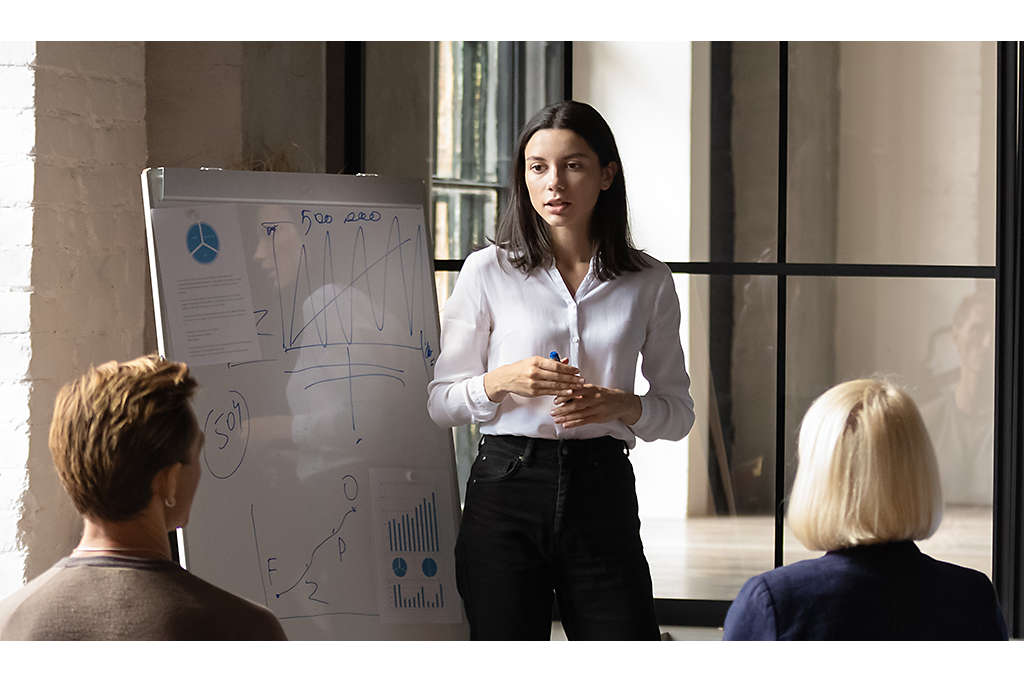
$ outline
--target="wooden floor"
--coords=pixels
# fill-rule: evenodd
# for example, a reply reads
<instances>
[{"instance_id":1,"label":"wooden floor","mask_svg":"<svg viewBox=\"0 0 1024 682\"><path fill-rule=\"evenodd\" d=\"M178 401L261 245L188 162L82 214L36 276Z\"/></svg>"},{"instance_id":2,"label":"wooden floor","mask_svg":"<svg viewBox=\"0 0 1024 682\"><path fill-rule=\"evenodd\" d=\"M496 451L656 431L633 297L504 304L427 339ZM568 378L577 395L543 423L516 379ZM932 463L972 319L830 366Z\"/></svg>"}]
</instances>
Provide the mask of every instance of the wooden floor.
<instances>
[{"instance_id":1,"label":"wooden floor","mask_svg":"<svg viewBox=\"0 0 1024 682\"><path fill-rule=\"evenodd\" d=\"M774 542L774 519L767 516L739 516L678 519L643 518L641 532L647 557L651 567L655 596L659 598L732 600L742 585L749 577L773 568ZM992 516L990 507L954 507L946 509L941 527L932 538L918 543L921 550L938 559L974 568L991 577ZM820 556L822 552L810 552L802 547L786 527L784 538L784 563Z\"/></svg>"}]
</instances>

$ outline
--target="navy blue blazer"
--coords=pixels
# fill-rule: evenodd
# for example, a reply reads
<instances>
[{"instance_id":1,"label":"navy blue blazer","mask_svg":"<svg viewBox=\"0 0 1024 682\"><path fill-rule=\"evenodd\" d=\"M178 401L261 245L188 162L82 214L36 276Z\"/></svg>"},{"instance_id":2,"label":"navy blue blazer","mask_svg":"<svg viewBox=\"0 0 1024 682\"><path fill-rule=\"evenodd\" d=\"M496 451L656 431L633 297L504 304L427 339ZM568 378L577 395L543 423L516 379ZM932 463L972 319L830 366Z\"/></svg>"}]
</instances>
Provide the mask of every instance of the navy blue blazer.
<instances>
[{"instance_id":1,"label":"navy blue blazer","mask_svg":"<svg viewBox=\"0 0 1024 682\"><path fill-rule=\"evenodd\" d=\"M979 571L936 560L921 552L912 541L861 546L829 552L820 558L797 562L751 578L744 585L726 615L723 640L978 640L1007 639L1007 629L991 581Z\"/></svg>"}]
</instances>

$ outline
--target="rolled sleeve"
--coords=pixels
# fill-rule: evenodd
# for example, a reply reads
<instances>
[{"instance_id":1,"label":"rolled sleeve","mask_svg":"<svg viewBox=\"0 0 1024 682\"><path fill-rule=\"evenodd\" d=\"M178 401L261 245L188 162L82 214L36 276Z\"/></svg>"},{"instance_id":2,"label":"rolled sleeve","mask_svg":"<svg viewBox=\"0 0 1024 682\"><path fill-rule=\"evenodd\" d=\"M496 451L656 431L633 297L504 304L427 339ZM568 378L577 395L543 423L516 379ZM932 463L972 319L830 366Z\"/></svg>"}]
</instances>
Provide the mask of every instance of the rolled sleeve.
<instances>
[{"instance_id":1,"label":"rolled sleeve","mask_svg":"<svg viewBox=\"0 0 1024 682\"><path fill-rule=\"evenodd\" d=\"M487 395L484 386L484 378L482 374L473 377L465 382L468 392L468 398L471 405L471 411L474 422L481 423L489 421L495 417L500 404L490 400Z\"/></svg>"}]
</instances>

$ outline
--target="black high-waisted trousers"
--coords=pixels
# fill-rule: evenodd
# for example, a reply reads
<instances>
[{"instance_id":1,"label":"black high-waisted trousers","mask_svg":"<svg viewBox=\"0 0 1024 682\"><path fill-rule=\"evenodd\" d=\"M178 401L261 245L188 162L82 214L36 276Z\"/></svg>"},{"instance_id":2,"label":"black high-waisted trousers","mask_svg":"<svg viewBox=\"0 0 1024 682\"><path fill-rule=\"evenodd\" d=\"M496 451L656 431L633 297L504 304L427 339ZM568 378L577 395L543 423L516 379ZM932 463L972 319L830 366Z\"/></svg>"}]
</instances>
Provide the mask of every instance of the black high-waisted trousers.
<instances>
[{"instance_id":1,"label":"black high-waisted trousers","mask_svg":"<svg viewBox=\"0 0 1024 682\"><path fill-rule=\"evenodd\" d=\"M467 611L472 639L548 640L551 632L552 598L557 598L561 622L569 640L623 640L658 639L650 572L642 547L634 476L624 442L610 437L562 441L514 436L484 435L467 484L464 513L455 550L457 585Z\"/></svg>"}]
</instances>

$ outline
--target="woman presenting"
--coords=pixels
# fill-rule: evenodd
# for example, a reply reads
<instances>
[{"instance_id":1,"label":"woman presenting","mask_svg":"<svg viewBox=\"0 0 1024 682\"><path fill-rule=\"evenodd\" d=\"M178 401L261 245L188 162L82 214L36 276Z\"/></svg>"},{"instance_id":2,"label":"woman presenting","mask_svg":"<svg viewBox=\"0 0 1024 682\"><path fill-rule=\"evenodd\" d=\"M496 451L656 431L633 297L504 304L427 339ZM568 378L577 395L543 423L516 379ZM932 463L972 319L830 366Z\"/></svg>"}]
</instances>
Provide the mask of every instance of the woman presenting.
<instances>
[{"instance_id":1,"label":"woman presenting","mask_svg":"<svg viewBox=\"0 0 1024 682\"><path fill-rule=\"evenodd\" d=\"M495 244L468 256L442 316L441 351L429 389L428 408L433 420L444 427L479 422L482 436L467 486L462 524L455 549L457 584L467 612L473 639L549 639L553 597L557 599L564 630L570 639L658 639L650 572L642 547L634 476L627 455L637 439L683 439L695 419L679 336L680 310L671 274L664 264L631 247L624 176L613 133L598 112L588 105L570 100L544 108L526 125L518 142L508 204L499 222ZM638 355L650 389L643 397L632 394Z\"/></svg>"}]
</instances>

